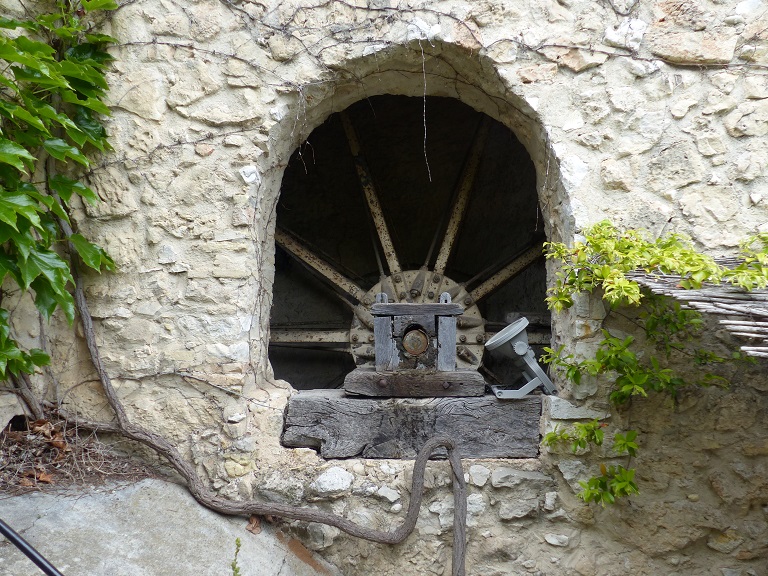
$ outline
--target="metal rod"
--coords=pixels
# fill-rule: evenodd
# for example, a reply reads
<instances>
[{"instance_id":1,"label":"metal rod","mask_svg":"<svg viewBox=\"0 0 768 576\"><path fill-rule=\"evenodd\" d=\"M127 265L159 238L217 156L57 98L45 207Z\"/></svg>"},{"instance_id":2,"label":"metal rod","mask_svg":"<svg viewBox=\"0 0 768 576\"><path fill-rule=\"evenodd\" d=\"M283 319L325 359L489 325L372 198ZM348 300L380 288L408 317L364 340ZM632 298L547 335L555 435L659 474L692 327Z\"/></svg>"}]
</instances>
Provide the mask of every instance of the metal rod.
<instances>
[{"instance_id":1,"label":"metal rod","mask_svg":"<svg viewBox=\"0 0 768 576\"><path fill-rule=\"evenodd\" d=\"M357 303L361 302L365 294L364 290L353 281L337 271L335 267L314 252L295 237L284 230L278 228L275 232L275 241L291 255L308 266L320 275L336 289L351 298Z\"/></svg>"},{"instance_id":2,"label":"metal rod","mask_svg":"<svg viewBox=\"0 0 768 576\"><path fill-rule=\"evenodd\" d=\"M468 202L469 196L473 186L487 138L490 126L490 121L489 117L483 117L478 128L459 180L459 184L455 193L454 200L444 238L437 256L434 272L441 275L445 273L446 266L463 220Z\"/></svg>"},{"instance_id":3,"label":"metal rod","mask_svg":"<svg viewBox=\"0 0 768 576\"><path fill-rule=\"evenodd\" d=\"M367 201L368 205L390 273L392 276L399 275L402 271L390 235L370 172L360 149L359 140L349 117L344 111L340 115L360 182ZM402 285L395 288L401 289Z\"/></svg>"},{"instance_id":4,"label":"metal rod","mask_svg":"<svg viewBox=\"0 0 768 576\"><path fill-rule=\"evenodd\" d=\"M474 303L489 295L502 286L509 280L527 268L537 260L543 256L542 250L541 246L534 246L524 252L494 275L471 291L470 297Z\"/></svg>"},{"instance_id":5,"label":"metal rod","mask_svg":"<svg viewBox=\"0 0 768 576\"><path fill-rule=\"evenodd\" d=\"M0 518L0 533L14 545L23 553L39 568L48 576L63 576L58 570L31 545Z\"/></svg>"}]
</instances>

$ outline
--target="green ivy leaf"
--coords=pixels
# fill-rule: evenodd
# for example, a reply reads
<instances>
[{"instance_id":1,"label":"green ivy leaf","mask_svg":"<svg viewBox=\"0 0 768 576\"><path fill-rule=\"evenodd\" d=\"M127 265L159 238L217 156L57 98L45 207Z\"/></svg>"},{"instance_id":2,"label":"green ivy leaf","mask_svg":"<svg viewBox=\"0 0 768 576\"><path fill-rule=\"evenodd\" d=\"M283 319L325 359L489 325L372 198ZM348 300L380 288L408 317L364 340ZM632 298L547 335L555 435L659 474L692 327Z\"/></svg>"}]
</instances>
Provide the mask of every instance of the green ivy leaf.
<instances>
[{"instance_id":1,"label":"green ivy leaf","mask_svg":"<svg viewBox=\"0 0 768 576\"><path fill-rule=\"evenodd\" d=\"M50 364L50 356L42 350L37 348L33 348L29 350L29 357L33 364L37 366L44 366Z\"/></svg>"},{"instance_id":2,"label":"green ivy leaf","mask_svg":"<svg viewBox=\"0 0 768 576\"><path fill-rule=\"evenodd\" d=\"M102 266L108 270L114 270L114 262L102 248L90 242L79 234L72 234L69 239L86 265L95 270L101 271Z\"/></svg>"},{"instance_id":3,"label":"green ivy leaf","mask_svg":"<svg viewBox=\"0 0 768 576\"><path fill-rule=\"evenodd\" d=\"M27 149L7 139L0 139L0 162L8 164L23 172L25 171L25 163L31 166L36 159Z\"/></svg>"},{"instance_id":4,"label":"green ivy leaf","mask_svg":"<svg viewBox=\"0 0 768 576\"><path fill-rule=\"evenodd\" d=\"M64 202L68 205L74 192L91 204L98 202L99 198L91 189L80 182L70 179L60 175L56 175L49 179L49 185L51 189L58 193Z\"/></svg>"},{"instance_id":5,"label":"green ivy leaf","mask_svg":"<svg viewBox=\"0 0 768 576\"><path fill-rule=\"evenodd\" d=\"M4 191L0 196L0 220L6 223L17 230L17 215L22 215L36 228L41 229L40 221L37 212L39 208L38 204L29 196L25 194L12 193Z\"/></svg>"},{"instance_id":6,"label":"green ivy leaf","mask_svg":"<svg viewBox=\"0 0 768 576\"><path fill-rule=\"evenodd\" d=\"M86 12L97 10L114 10L118 8L118 4L113 0L82 0L82 5Z\"/></svg>"},{"instance_id":7,"label":"green ivy leaf","mask_svg":"<svg viewBox=\"0 0 768 576\"><path fill-rule=\"evenodd\" d=\"M102 124L98 121L93 111L87 108L80 106L76 106L75 109L74 121L80 131L86 135L89 142L102 151L109 148L107 141L107 134L105 129Z\"/></svg>"},{"instance_id":8,"label":"green ivy leaf","mask_svg":"<svg viewBox=\"0 0 768 576\"><path fill-rule=\"evenodd\" d=\"M78 148L70 145L62 139L57 138L55 139L50 139L43 142L43 146L48 153L53 157L64 162L68 157L86 167L89 167L89 162L86 157L82 154Z\"/></svg>"}]
</instances>

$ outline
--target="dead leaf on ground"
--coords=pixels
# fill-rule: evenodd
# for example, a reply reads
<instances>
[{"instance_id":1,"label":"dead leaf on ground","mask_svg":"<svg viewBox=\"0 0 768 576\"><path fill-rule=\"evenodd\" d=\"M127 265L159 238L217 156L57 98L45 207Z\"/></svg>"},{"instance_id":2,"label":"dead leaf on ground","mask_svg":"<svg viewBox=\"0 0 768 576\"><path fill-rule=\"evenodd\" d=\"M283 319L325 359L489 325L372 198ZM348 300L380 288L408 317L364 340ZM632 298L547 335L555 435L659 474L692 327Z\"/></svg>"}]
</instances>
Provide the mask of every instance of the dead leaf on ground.
<instances>
[{"instance_id":1,"label":"dead leaf on ground","mask_svg":"<svg viewBox=\"0 0 768 576\"><path fill-rule=\"evenodd\" d=\"M53 424L47 420L41 419L30 423L29 427L31 432L41 434L47 438L51 438L54 430Z\"/></svg>"},{"instance_id":2,"label":"dead leaf on ground","mask_svg":"<svg viewBox=\"0 0 768 576\"><path fill-rule=\"evenodd\" d=\"M19 481L19 485L25 487L31 487L35 485L34 481L27 477L22 477Z\"/></svg>"},{"instance_id":3,"label":"dead leaf on ground","mask_svg":"<svg viewBox=\"0 0 768 576\"><path fill-rule=\"evenodd\" d=\"M50 474L46 472L40 472L37 477L38 481L43 483L50 484L54 483L53 476Z\"/></svg>"},{"instance_id":4,"label":"dead leaf on ground","mask_svg":"<svg viewBox=\"0 0 768 576\"><path fill-rule=\"evenodd\" d=\"M251 515L248 524L245 529L254 534L258 534L262 531L260 518L255 515Z\"/></svg>"}]
</instances>

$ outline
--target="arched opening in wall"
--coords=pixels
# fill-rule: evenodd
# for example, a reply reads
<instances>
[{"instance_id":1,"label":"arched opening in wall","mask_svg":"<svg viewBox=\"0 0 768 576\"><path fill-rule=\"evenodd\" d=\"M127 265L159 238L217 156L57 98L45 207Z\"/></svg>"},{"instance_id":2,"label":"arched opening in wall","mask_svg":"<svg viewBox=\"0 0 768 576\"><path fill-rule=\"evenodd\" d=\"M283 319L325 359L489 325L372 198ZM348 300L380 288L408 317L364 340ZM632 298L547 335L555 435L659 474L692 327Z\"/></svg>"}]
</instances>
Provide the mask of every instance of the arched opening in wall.
<instances>
[{"instance_id":1,"label":"arched opening in wall","mask_svg":"<svg viewBox=\"0 0 768 576\"><path fill-rule=\"evenodd\" d=\"M457 100L437 97L418 98L383 94L356 103L343 112L331 115L293 154L284 175L277 211L276 251L269 356L276 377L286 380L298 389L338 388L353 368L373 363L374 341L369 310L378 292L388 293L390 302L437 302L444 291L465 309L457 328L457 363L460 368L480 370L489 384L508 383L520 374L512 364L484 354L484 341L522 314L529 318L529 338L533 344L548 342L550 324L545 304L546 276L541 251L544 229L538 203L535 168L525 148L508 128Z\"/></svg>"}]
</instances>

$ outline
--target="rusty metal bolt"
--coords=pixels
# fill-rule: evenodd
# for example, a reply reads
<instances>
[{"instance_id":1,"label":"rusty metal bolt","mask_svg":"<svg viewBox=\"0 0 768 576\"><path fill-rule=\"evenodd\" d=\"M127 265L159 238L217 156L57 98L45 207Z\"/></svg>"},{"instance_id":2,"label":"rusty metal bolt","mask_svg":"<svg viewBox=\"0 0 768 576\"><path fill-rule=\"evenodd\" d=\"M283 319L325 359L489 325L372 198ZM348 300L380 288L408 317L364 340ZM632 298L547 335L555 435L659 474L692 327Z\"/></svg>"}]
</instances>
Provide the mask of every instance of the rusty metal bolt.
<instances>
[{"instance_id":1,"label":"rusty metal bolt","mask_svg":"<svg viewBox=\"0 0 768 576\"><path fill-rule=\"evenodd\" d=\"M373 343L374 341L374 334L373 336L372 334L368 336L368 341L369 343Z\"/></svg>"},{"instance_id":2,"label":"rusty metal bolt","mask_svg":"<svg viewBox=\"0 0 768 576\"><path fill-rule=\"evenodd\" d=\"M402 338L402 344L407 353L416 356L423 354L429 348L429 337L421 328L416 328L407 331Z\"/></svg>"},{"instance_id":3,"label":"rusty metal bolt","mask_svg":"<svg viewBox=\"0 0 768 576\"><path fill-rule=\"evenodd\" d=\"M443 382L442 385L443 389L447 389L449 388L451 384L448 382Z\"/></svg>"},{"instance_id":4,"label":"rusty metal bolt","mask_svg":"<svg viewBox=\"0 0 768 576\"><path fill-rule=\"evenodd\" d=\"M401 282L402 280L402 279L401 275L397 274L399 275L395 275L393 278L395 282Z\"/></svg>"},{"instance_id":5,"label":"rusty metal bolt","mask_svg":"<svg viewBox=\"0 0 768 576\"><path fill-rule=\"evenodd\" d=\"M415 289L411 289L410 292L411 297L414 298L418 297L421 293L419 290Z\"/></svg>"},{"instance_id":6,"label":"rusty metal bolt","mask_svg":"<svg viewBox=\"0 0 768 576\"><path fill-rule=\"evenodd\" d=\"M351 337L352 342L358 342L359 338L357 334L353 334Z\"/></svg>"},{"instance_id":7,"label":"rusty metal bolt","mask_svg":"<svg viewBox=\"0 0 768 576\"><path fill-rule=\"evenodd\" d=\"M472 300L470 297L466 297L464 300L464 304L468 306L469 306L472 304Z\"/></svg>"},{"instance_id":8,"label":"rusty metal bolt","mask_svg":"<svg viewBox=\"0 0 768 576\"><path fill-rule=\"evenodd\" d=\"M399 299L403 300L404 299L406 298L406 293L404 292L400 292L399 295Z\"/></svg>"},{"instance_id":9,"label":"rusty metal bolt","mask_svg":"<svg viewBox=\"0 0 768 576\"><path fill-rule=\"evenodd\" d=\"M483 343L485 338L484 335L485 334L477 334L476 337L476 342L479 343Z\"/></svg>"},{"instance_id":10,"label":"rusty metal bolt","mask_svg":"<svg viewBox=\"0 0 768 576\"><path fill-rule=\"evenodd\" d=\"M436 274L434 274L432 279L435 284L439 283L441 279L440 275Z\"/></svg>"},{"instance_id":11,"label":"rusty metal bolt","mask_svg":"<svg viewBox=\"0 0 768 576\"><path fill-rule=\"evenodd\" d=\"M459 340L461 343L465 343L467 339L465 335L464 336L463 334L459 336Z\"/></svg>"},{"instance_id":12,"label":"rusty metal bolt","mask_svg":"<svg viewBox=\"0 0 768 576\"><path fill-rule=\"evenodd\" d=\"M435 295L436 294L432 291L428 292L428 298L433 299L434 299Z\"/></svg>"}]
</instances>

